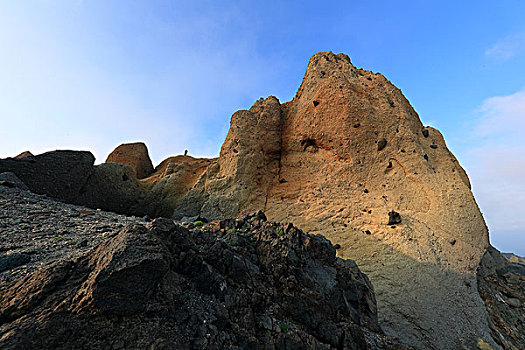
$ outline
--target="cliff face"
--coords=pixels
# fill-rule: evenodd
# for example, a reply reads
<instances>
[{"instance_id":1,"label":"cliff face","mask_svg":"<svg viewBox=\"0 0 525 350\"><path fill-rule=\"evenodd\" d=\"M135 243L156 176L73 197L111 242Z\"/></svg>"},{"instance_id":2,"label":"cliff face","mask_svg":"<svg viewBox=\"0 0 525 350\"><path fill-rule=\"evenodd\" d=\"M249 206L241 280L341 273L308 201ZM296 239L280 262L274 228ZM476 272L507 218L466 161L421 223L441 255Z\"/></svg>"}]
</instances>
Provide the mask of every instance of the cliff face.
<instances>
[{"instance_id":1,"label":"cliff face","mask_svg":"<svg viewBox=\"0 0 525 350\"><path fill-rule=\"evenodd\" d=\"M303 229L312 232L323 232L332 242L341 244L341 256L352 256L370 277L377 291L381 322L386 331L413 345L438 349L473 348L480 338L490 342L485 310L476 288L475 270L489 243L487 228L471 192L468 178L437 130L423 126L415 112L401 92L381 75L355 68L347 55L328 53L315 54L311 59L303 81L294 99L282 105L273 97L257 101L249 111L241 111L233 114L230 130L219 157L203 174L197 183L182 200L175 212L176 217L200 215L209 218L232 216L245 209L261 209L273 220L294 222ZM458 324L457 320L466 318L473 322Z\"/></svg>"},{"instance_id":2,"label":"cliff face","mask_svg":"<svg viewBox=\"0 0 525 350\"><path fill-rule=\"evenodd\" d=\"M338 255L343 258L352 258L370 278L376 293L379 323L385 333L399 338L406 344L425 349L450 349L497 348L514 343L510 340L516 332L508 332L502 315L509 314L519 317L519 312L497 302L505 280L490 268L477 268L489 245L487 228L470 189L468 177L446 145L439 131L422 125L417 114L401 92L383 76L354 67L346 54L316 53L311 59L302 83L293 100L282 104L274 96L258 100L249 110L236 112L232 117L229 132L217 159L197 159L187 156L170 157L153 170L145 147L119 147L109 159L123 164L104 164L94 167L92 155L77 152L73 161L69 152L54 152L34 157L0 160L0 171L12 171L34 192L48 194L72 202L129 214L220 219L234 217L244 210L263 210L271 221L292 222L302 230L323 235L339 246ZM517 284L512 287L516 295L522 286Z\"/></svg>"}]
</instances>

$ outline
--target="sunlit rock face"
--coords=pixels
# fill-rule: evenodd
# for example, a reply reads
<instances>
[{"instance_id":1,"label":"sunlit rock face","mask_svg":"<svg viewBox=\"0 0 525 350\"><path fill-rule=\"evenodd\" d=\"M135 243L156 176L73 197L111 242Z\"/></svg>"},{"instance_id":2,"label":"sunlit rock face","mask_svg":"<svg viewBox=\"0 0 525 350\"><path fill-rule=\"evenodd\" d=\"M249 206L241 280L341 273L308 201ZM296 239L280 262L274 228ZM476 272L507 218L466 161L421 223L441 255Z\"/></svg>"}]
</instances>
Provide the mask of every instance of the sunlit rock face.
<instances>
[{"instance_id":1,"label":"sunlit rock face","mask_svg":"<svg viewBox=\"0 0 525 350\"><path fill-rule=\"evenodd\" d=\"M175 212L175 217L200 215L209 219L233 216L245 209L262 209L271 220L293 222L308 232L321 232L333 242L341 245L340 256L353 258L370 277L376 289L380 321L386 332L399 337L408 344L431 349L458 349L475 347L480 339L495 346L488 332L485 309L477 291L475 271L488 245L488 231L471 191L468 176L447 148L442 136L436 129L423 126L417 114L402 93L383 76L354 67L347 55L328 52L315 54L310 60L304 79L293 101L282 104L274 97L258 100L250 110L237 112L233 115L229 132L218 159L212 162L193 187L181 200Z\"/></svg>"},{"instance_id":2,"label":"sunlit rock face","mask_svg":"<svg viewBox=\"0 0 525 350\"><path fill-rule=\"evenodd\" d=\"M106 158L106 163L118 163L131 166L135 170L136 176L139 179L145 178L152 174L154 170L149 155L148 150L145 144L141 142L121 144Z\"/></svg>"}]
</instances>

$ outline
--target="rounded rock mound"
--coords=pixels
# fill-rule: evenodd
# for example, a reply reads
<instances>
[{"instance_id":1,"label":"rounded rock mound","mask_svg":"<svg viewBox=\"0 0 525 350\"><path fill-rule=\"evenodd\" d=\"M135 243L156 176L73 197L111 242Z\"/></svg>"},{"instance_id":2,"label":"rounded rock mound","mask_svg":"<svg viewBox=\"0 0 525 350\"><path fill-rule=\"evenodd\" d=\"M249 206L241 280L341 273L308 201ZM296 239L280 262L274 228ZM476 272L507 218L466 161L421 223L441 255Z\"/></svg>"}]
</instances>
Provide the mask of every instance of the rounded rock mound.
<instances>
[{"instance_id":1,"label":"rounded rock mound","mask_svg":"<svg viewBox=\"0 0 525 350\"><path fill-rule=\"evenodd\" d=\"M131 166L134 170L138 179L142 179L147 177L153 173L154 169L146 145L141 142L121 144L106 158L106 163L118 163Z\"/></svg>"}]
</instances>

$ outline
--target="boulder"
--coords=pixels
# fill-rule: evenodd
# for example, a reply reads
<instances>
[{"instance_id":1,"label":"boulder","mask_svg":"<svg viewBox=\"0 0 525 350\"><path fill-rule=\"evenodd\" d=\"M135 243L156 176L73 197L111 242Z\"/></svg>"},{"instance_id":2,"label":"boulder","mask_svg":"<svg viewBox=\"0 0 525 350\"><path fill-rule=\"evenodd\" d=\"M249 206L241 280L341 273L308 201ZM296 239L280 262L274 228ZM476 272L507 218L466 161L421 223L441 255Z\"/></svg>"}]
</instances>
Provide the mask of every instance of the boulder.
<instances>
[{"instance_id":1,"label":"boulder","mask_svg":"<svg viewBox=\"0 0 525 350\"><path fill-rule=\"evenodd\" d=\"M93 171L94 157L90 152L82 151L72 151L64 150L49 152L32 157L14 158L0 159L0 173L5 172L13 172L32 192L43 194L69 202L75 202L82 188Z\"/></svg>"},{"instance_id":2,"label":"boulder","mask_svg":"<svg viewBox=\"0 0 525 350\"><path fill-rule=\"evenodd\" d=\"M142 179L152 174L154 169L145 144L141 142L137 142L135 143L120 144L115 150L113 150L106 160L106 163L118 163L131 166L134 170L138 179Z\"/></svg>"},{"instance_id":3,"label":"boulder","mask_svg":"<svg viewBox=\"0 0 525 350\"><path fill-rule=\"evenodd\" d=\"M137 180L134 169L130 166L116 163L104 163L94 167L93 171L80 191L78 196L75 202L92 208L121 213L131 214L132 210L143 196L144 191L141 185Z\"/></svg>"}]
</instances>

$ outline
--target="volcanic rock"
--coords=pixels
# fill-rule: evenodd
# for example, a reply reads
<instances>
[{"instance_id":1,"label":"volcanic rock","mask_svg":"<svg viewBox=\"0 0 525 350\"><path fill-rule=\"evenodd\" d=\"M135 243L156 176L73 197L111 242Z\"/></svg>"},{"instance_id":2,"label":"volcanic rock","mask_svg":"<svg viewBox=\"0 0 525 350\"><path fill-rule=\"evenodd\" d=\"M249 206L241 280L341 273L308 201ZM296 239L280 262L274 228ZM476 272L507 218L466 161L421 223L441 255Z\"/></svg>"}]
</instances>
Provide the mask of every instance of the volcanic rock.
<instances>
[{"instance_id":1,"label":"volcanic rock","mask_svg":"<svg viewBox=\"0 0 525 350\"><path fill-rule=\"evenodd\" d=\"M260 99L247 111L238 111L232 116L230 129L220 152L220 157L209 166L199 180L183 199L175 212L175 217L200 215L207 218L221 218L234 217L244 209L264 209L267 203L267 194L272 183L281 179L279 175L280 167L281 149L282 112L278 98L271 96L264 100Z\"/></svg>"},{"instance_id":2,"label":"volcanic rock","mask_svg":"<svg viewBox=\"0 0 525 350\"><path fill-rule=\"evenodd\" d=\"M136 176L139 180L152 174L154 169L145 144L141 142L121 144L106 158L106 163L119 163L131 166L135 170Z\"/></svg>"},{"instance_id":3,"label":"volcanic rock","mask_svg":"<svg viewBox=\"0 0 525 350\"><path fill-rule=\"evenodd\" d=\"M104 163L94 167L93 171L80 191L75 203L79 203L92 208L105 210L123 214L124 213L131 213L132 209L137 205L144 192L143 188L136 178L135 171L131 166L115 163Z\"/></svg>"},{"instance_id":4,"label":"volcanic rock","mask_svg":"<svg viewBox=\"0 0 525 350\"><path fill-rule=\"evenodd\" d=\"M490 246L482 260L477 272L478 290L487 307L489 318L489 324L493 339L504 349L525 349L525 309L523 306L525 303L525 264L518 261L513 262L506 259L506 257L494 248Z\"/></svg>"},{"instance_id":5,"label":"volcanic rock","mask_svg":"<svg viewBox=\"0 0 525 350\"><path fill-rule=\"evenodd\" d=\"M135 219L121 230L114 230L115 222L125 218L98 211L96 221L110 229L103 236L88 229L95 218L65 215L81 209L14 189L0 188L0 206L6 207L7 220L15 220L22 211L26 213L25 219L35 230L46 226L50 216L64 216L54 228L82 227L86 238L100 242L93 248L69 243L67 238L60 240L56 249L66 249L62 259L49 260L49 255L57 256L51 248L36 252L24 272L20 267L7 271L0 281L0 347L12 349L40 348L45 349L105 349L109 348L210 349L407 349L393 339L383 335L377 321L377 311L372 285L354 262L336 257L334 248L329 241L320 235L309 235L289 224L284 225L265 221L262 213L244 215L242 219L231 219L189 230L168 219L157 219L147 225ZM17 240L17 246L31 247L36 241L17 226L11 226L0 246L4 250L7 242ZM42 235L38 245L47 244L54 238ZM51 211L47 217L39 214L44 210Z\"/></svg>"},{"instance_id":6,"label":"volcanic rock","mask_svg":"<svg viewBox=\"0 0 525 350\"><path fill-rule=\"evenodd\" d=\"M391 211L387 214L389 215L388 224L389 225L391 225L400 224L402 220L400 214L394 211Z\"/></svg>"},{"instance_id":7,"label":"volcanic rock","mask_svg":"<svg viewBox=\"0 0 525 350\"><path fill-rule=\"evenodd\" d=\"M180 203L174 214L175 218L200 215L209 219L233 216L244 209L263 210L271 221L292 221L305 230L322 234L341 247L337 252L343 257L352 256L370 277L377 291L380 324L388 334L401 338L405 343L427 349L474 348L480 340L497 347L490 335L485 306L476 288L476 269L488 245L488 231L471 191L467 175L447 148L443 138L437 130L422 125L417 114L401 92L383 76L354 67L346 54L316 53L311 59L302 83L293 100L283 104L273 97L257 101L251 109L233 114L229 132L218 159L212 163ZM403 213L403 222L394 227L385 225L385 218L391 210ZM470 322L456 322L467 318Z\"/></svg>"},{"instance_id":8,"label":"volcanic rock","mask_svg":"<svg viewBox=\"0 0 525 350\"><path fill-rule=\"evenodd\" d=\"M0 159L0 173L5 172L12 172L33 192L40 194L44 194L70 202L75 202L82 188L93 171L93 166L95 159L90 152L80 151L64 151L49 152L32 157L14 158Z\"/></svg>"},{"instance_id":9,"label":"volcanic rock","mask_svg":"<svg viewBox=\"0 0 525 350\"><path fill-rule=\"evenodd\" d=\"M170 217L181 200L195 184L214 159L198 158L182 156L169 157L157 166L154 173L142 181L147 191L140 203L134 208L133 212L139 215L147 215L151 217Z\"/></svg>"},{"instance_id":10,"label":"volcanic rock","mask_svg":"<svg viewBox=\"0 0 525 350\"><path fill-rule=\"evenodd\" d=\"M2 172L4 173L0 173L0 185L11 187L15 187L24 190L29 190L29 189L14 173L10 172Z\"/></svg>"}]
</instances>

